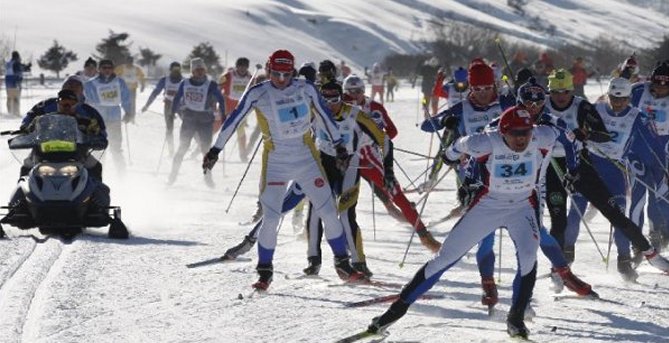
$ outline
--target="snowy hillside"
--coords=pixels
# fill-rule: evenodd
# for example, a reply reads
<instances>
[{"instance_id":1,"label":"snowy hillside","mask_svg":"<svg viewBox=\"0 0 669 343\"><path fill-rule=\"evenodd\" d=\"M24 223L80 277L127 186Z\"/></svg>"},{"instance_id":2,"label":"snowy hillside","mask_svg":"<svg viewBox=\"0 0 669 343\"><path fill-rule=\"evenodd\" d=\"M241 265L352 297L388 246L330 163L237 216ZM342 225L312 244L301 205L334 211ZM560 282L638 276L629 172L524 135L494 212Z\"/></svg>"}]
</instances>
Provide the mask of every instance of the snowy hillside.
<instances>
[{"instance_id":1,"label":"snowy hillside","mask_svg":"<svg viewBox=\"0 0 669 343\"><path fill-rule=\"evenodd\" d=\"M129 33L133 42L132 52L137 53L139 47L147 47L165 56L158 62L165 66L172 60L182 61L196 44L207 41L213 44L224 62L231 65L238 56L248 56L252 62L263 62L272 48L289 47L301 61L317 61L327 58L335 60L343 59L357 67L370 66L391 52L415 53L422 52L419 42L432 36L432 23L466 23L492 28L513 39L546 46L556 46L566 42L585 44L602 34L618 39L623 39L638 47L647 47L669 31L669 14L646 7L637 6L622 0L555 0L547 1L531 0L524 7L526 15L520 16L502 0L383 0L361 1L253 0L244 1L178 0L132 1L71 0L62 2L28 0L0 2L0 38L10 42L27 59L37 59L56 39L63 45L79 54L80 60L66 72L70 73L81 67L86 58L95 51L94 47L110 30ZM556 26L552 37L537 25L537 17L542 27Z\"/></svg>"},{"instance_id":2,"label":"snowy hillside","mask_svg":"<svg viewBox=\"0 0 669 343\"><path fill-rule=\"evenodd\" d=\"M128 125L131 164L123 175L116 171L112 158L103 159L105 181L111 186L113 203L120 205L133 236L127 241L112 241L103 237L104 231L92 229L69 245L53 239L38 245L26 233L4 225L10 240L0 240L0 342L76 343L81 342L212 342L332 342L365 328L388 304L347 309L346 304L399 292L394 285L406 283L431 254L414 240L403 268L398 266L411 235L410 228L388 216L377 198L374 206L368 185L362 184L358 208L368 262L376 280L388 282L388 287L344 286L335 275L330 251L325 245L322 278L300 279L301 271L306 265L306 242L295 238L289 213L281 228L275 258L275 279L267 295L247 298L257 277L254 269L257 259L254 249L239 262L188 269L184 265L218 256L242 239L251 227L237 225L249 218L256 204L260 171L258 156L228 214L224 211L244 170L233 142L225 151L225 163L219 163L214 170L216 189L208 189L201 178L200 157L184 161L178 180L171 188L165 184L171 160L161 152L164 129L160 103L154 103L150 111L138 116L136 125ZM669 278L645 263L639 269L639 284L625 284L615 270L615 245L608 272L590 239L582 227L573 271L591 284L604 300L565 299L554 301L548 278L542 277L537 281L533 303L537 316L528 325L536 342L669 342ZM480 283L473 250L454 267L427 293L439 299L419 300L404 318L390 328L389 342L509 342L503 319L511 301L511 284L516 266L511 239L504 233L502 245L499 313L490 318L480 302ZM400 132L395 143L397 147L427 154L431 136L416 129L416 90L402 83L396 102L386 104ZM440 218L456 204L452 172L440 185L444 191L432 193L422 217L427 222ZM16 181L20 163L10 154L4 141L0 141L0 197L8 198ZM426 160L396 152L398 163L415 179L426 167ZM606 248L610 225L599 215L589 225L600 247ZM55 90L32 88L22 103L24 109L45 97L53 95ZM453 219L433 228L436 238L442 240L453 225ZM0 117L0 130L16 129L19 119ZM538 275L547 273L550 265L540 252ZM409 186L409 181L397 170L398 177L403 186ZM599 94L595 84L588 91L593 97ZM143 104L149 92L144 91L137 102ZM418 201L419 195L409 194L409 200ZM498 253L499 236L494 247Z\"/></svg>"}]
</instances>

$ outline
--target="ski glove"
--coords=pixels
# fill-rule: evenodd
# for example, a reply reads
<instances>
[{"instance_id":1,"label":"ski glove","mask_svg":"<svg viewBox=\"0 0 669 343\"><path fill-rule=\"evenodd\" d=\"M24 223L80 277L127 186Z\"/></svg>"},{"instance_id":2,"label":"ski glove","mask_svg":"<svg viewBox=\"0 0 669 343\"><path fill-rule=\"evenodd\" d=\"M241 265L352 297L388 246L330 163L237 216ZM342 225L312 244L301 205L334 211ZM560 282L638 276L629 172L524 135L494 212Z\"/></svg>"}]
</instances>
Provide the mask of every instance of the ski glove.
<instances>
[{"instance_id":1,"label":"ski glove","mask_svg":"<svg viewBox=\"0 0 669 343\"><path fill-rule=\"evenodd\" d=\"M206 175L207 170L211 170L214 166L218 159L218 156L221 150L215 147L212 147L205 155L203 159L202 165L203 171Z\"/></svg>"},{"instance_id":2,"label":"ski glove","mask_svg":"<svg viewBox=\"0 0 669 343\"><path fill-rule=\"evenodd\" d=\"M579 175L577 171L569 171L564 175L563 182L562 182L565 189L571 193L575 193L575 183L580 179Z\"/></svg>"},{"instance_id":3,"label":"ski glove","mask_svg":"<svg viewBox=\"0 0 669 343\"><path fill-rule=\"evenodd\" d=\"M479 182L474 183L463 183L458 189L458 199L460 203L463 207L469 207L472 202L483 189L485 187Z\"/></svg>"},{"instance_id":4,"label":"ski glove","mask_svg":"<svg viewBox=\"0 0 669 343\"><path fill-rule=\"evenodd\" d=\"M442 126L446 128L448 130L454 130L457 126L459 122L458 118L452 115L448 115L450 116L445 116L441 121Z\"/></svg>"},{"instance_id":5,"label":"ski glove","mask_svg":"<svg viewBox=\"0 0 669 343\"><path fill-rule=\"evenodd\" d=\"M336 161L335 163L338 170L343 173L348 169L351 156L348 153L347 149L342 145L337 145L336 148Z\"/></svg>"}]
</instances>

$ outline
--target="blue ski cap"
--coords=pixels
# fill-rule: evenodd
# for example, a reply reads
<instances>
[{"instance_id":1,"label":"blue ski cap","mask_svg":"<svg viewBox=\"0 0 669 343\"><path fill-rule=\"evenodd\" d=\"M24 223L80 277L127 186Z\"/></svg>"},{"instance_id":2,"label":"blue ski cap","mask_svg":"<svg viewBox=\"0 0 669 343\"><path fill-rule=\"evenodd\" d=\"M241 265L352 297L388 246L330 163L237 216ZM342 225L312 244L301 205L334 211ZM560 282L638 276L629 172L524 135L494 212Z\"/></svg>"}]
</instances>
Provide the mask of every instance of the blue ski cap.
<instances>
[{"instance_id":1,"label":"blue ski cap","mask_svg":"<svg viewBox=\"0 0 669 343\"><path fill-rule=\"evenodd\" d=\"M453 76L455 83L466 83L468 75L467 70L462 67L457 67L459 68L454 71Z\"/></svg>"},{"instance_id":2,"label":"blue ski cap","mask_svg":"<svg viewBox=\"0 0 669 343\"><path fill-rule=\"evenodd\" d=\"M544 102L546 97L546 90L539 84L537 82L536 78L531 77L528 82L522 85L518 90L517 103L520 104L528 102L536 103L539 102Z\"/></svg>"}]
</instances>

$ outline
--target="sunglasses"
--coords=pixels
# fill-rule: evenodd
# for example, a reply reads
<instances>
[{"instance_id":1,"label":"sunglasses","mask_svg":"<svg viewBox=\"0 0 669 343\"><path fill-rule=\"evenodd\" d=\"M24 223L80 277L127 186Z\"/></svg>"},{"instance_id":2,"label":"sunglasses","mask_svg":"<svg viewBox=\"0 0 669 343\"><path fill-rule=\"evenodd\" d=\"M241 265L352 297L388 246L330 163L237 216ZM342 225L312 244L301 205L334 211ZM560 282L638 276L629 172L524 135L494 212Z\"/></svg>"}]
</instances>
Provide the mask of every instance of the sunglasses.
<instances>
[{"instance_id":1,"label":"sunglasses","mask_svg":"<svg viewBox=\"0 0 669 343\"><path fill-rule=\"evenodd\" d=\"M492 91L494 88L495 87L491 85L489 86L473 86L472 85L471 90L477 92L488 91Z\"/></svg>"},{"instance_id":2,"label":"sunglasses","mask_svg":"<svg viewBox=\"0 0 669 343\"><path fill-rule=\"evenodd\" d=\"M294 72L283 72L272 70L270 73L271 76L277 78L287 78L292 77L293 73Z\"/></svg>"},{"instance_id":3,"label":"sunglasses","mask_svg":"<svg viewBox=\"0 0 669 343\"><path fill-rule=\"evenodd\" d=\"M544 104L544 100L535 101L527 100L529 101L524 101L523 104L526 108L541 108Z\"/></svg>"},{"instance_id":4,"label":"sunglasses","mask_svg":"<svg viewBox=\"0 0 669 343\"><path fill-rule=\"evenodd\" d=\"M557 94L567 94L571 91L566 89L562 89L560 90L551 90L550 93Z\"/></svg>"},{"instance_id":5,"label":"sunglasses","mask_svg":"<svg viewBox=\"0 0 669 343\"><path fill-rule=\"evenodd\" d=\"M364 90L360 89L350 89L346 90L346 93L353 95L363 94L364 92Z\"/></svg>"},{"instance_id":6,"label":"sunglasses","mask_svg":"<svg viewBox=\"0 0 669 343\"><path fill-rule=\"evenodd\" d=\"M329 104L336 104L340 102L341 102L341 96L337 95L332 96L334 95L326 96L324 95L323 97L325 101Z\"/></svg>"}]
</instances>

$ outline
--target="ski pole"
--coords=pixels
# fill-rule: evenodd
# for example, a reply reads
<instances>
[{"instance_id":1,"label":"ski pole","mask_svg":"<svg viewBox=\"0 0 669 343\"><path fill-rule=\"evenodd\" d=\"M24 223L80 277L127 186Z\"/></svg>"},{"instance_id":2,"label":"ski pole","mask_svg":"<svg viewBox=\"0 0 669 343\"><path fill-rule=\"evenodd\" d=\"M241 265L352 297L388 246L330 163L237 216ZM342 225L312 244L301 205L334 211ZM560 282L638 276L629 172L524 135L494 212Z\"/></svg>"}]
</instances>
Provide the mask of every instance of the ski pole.
<instances>
[{"instance_id":1,"label":"ski pole","mask_svg":"<svg viewBox=\"0 0 669 343\"><path fill-rule=\"evenodd\" d=\"M372 186L372 211L373 229L373 233L374 241L376 241L376 229L375 210L375 186L374 184L370 185Z\"/></svg>"},{"instance_id":2,"label":"ski pole","mask_svg":"<svg viewBox=\"0 0 669 343\"><path fill-rule=\"evenodd\" d=\"M247 174L259 148L262 142L262 138L256 146L252 155L248 162L245 170L238 184L228 205L225 211L226 215L228 213L231 206Z\"/></svg>"},{"instance_id":3,"label":"ski pole","mask_svg":"<svg viewBox=\"0 0 669 343\"><path fill-rule=\"evenodd\" d=\"M402 152L408 154L413 155L424 158L430 159L434 159L434 157L433 157L415 152L397 147L392 148L396 151Z\"/></svg>"},{"instance_id":4,"label":"ski pole","mask_svg":"<svg viewBox=\"0 0 669 343\"><path fill-rule=\"evenodd\" d=\"M606 260L606 271L608 271L609 267L610 254L611 252L613 236L613 227L614 226L610 225L610 231L609 236L607 253Z\"/></svg>"},{"instance_id":5,"label":"ski pole","mask_svg":"<svg viewBox=\"0 0 669 343\"><path fill-rule=\"evenodd\" d=\"M506 67L509 71L509 72L512 76L512 78L515 74L509 64L505 53L501 45L500 40L499 38L495 38L495 41L498 48L502 57ZM514 84L515 86L515 81Z\"/></svg>"},{"instance_id":6,"label":"ski pole","mask_svg":"<svg viewBox=\"0 0 669 343\"><path fill-rule=\"evenodd\" d=\"M502 261L502 244L503 234L503 230L500 226L499 231L499 249L498 256L499 254L498 265L498 283L501 283L501 279Z\"/></svg>"},{"instance_id":7,"label":"ski pole","mask_svg":"<svg viewBox=\"0 0 669 343\"><path fill-rule=\"evenodd\" d=\"M131 152L130 147L128 130L127 123L124 123L124 125L126 145L128 153L128 161L130 165L132 165Z\"/></svg>"},{"instance_id":8,"label":"ski pole","mask_svg":"<svg viewBox=\"0 0 669 343\"><path fill-rule=\"evenodd\" d=\"M167 141L167 135L166 135L163 142L161 149L157 166L156 171L155 173L157 174L159 172L162 161L162 159Z\"/></svg>"},{"instance_id":9,"label":"ski pole","mask_svg":"<svg viewBox=\"0 0 669 343\"><path fill-rule=\"evenodd\" d=\"M417 188L419 188L413 182L405 170L401 166L395 158L393 158L395 164L400 170L403 174L409 181L412 187Z\"/></svg>"}]
</instances>

